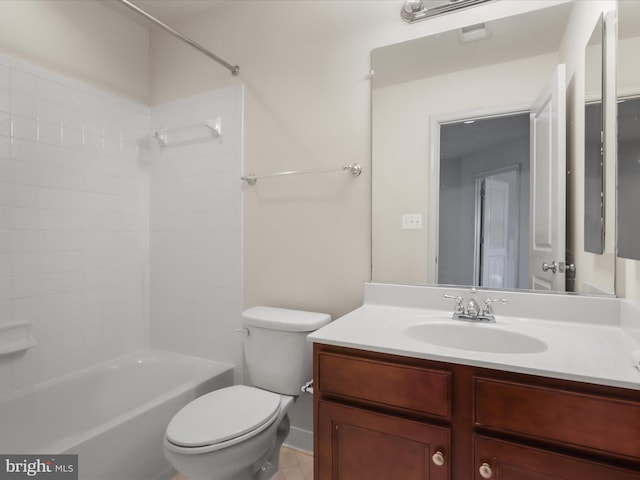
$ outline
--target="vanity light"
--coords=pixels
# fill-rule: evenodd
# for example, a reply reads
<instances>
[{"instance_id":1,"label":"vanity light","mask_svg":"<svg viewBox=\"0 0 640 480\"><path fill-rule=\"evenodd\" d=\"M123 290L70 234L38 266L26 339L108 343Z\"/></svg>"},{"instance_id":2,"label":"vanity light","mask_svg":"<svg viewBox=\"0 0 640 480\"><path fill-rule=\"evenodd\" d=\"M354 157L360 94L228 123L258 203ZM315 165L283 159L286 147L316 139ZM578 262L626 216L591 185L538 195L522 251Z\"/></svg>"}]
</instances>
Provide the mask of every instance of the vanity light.
<instances>
[{"instance_id":1,"label":"vanity light","mask_svg":"<svg viewBox=\"0 0 640 480\"><path fill-rule=\"evenodd\" d=\"M406 0L401 10L401 17L410 24L425 19L443 14L449 13L493 0Z\"/></svg>"}]
</instances>

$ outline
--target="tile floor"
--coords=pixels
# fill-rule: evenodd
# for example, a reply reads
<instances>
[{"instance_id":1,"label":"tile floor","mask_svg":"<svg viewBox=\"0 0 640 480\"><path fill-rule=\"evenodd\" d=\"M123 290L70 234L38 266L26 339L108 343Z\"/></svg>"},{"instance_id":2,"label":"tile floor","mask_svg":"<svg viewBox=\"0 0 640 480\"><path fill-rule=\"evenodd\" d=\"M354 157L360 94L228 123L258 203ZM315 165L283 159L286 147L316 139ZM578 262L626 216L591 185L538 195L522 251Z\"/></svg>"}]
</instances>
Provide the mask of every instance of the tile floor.
<instances>
[{"instance_id":1,"label":"tile floor","mask_svg":"<svg viewBox=\"0 0 640 480\"><path fill-rule=\"evenodd\" d=\"M277 473L270 480L313 480L313 458L312 453L286 447L282 447L280 452L279 469ZM187 480L183 475L177 475L171 480Z\"/></svg>"}]
</instances>

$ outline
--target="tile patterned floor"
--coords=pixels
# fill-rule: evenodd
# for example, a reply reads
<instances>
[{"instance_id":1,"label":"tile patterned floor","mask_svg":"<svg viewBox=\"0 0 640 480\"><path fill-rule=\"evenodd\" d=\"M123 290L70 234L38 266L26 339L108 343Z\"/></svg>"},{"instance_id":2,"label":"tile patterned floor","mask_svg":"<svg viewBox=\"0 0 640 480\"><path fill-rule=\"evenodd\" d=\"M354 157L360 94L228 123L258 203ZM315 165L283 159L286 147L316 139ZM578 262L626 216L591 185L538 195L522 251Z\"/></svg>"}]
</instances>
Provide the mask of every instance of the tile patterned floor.
<instances>
[{"instance_id":1,"label":"tile patterned floor","mask_svg":"<svg viewBox=\"0 0 640 480\"><path fill-rule=\"evenodd\" d=\"M280 452L279 469L277 473L270 480L313 480L313 455L309 452L294 449L287 447L282 447Z\"/></svg>"},{"instance_id":2,"label":"tile patterned floor","mask_svg":"<svg viewBox=\"0 0 640 480\"><path fill-rule=\"evenodd\" d=\"M270 480L313 480L313 457L312 453L286 447L282 447L280 452L279 469L277 473ZM186 480L185 476L178 474L171 480Z\"/></svg>"}]
</instances>

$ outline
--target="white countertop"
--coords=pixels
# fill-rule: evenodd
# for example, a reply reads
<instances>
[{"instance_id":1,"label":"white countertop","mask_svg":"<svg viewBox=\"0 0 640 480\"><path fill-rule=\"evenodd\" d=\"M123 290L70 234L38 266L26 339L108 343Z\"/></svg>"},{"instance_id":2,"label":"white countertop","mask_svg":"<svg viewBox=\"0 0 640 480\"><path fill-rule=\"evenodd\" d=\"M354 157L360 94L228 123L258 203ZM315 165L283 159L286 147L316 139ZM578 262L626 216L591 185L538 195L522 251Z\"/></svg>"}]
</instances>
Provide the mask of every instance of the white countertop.
<instances>
[{"instance_id":1,"label":"white countertop","mask_svg":"<svg viewBox=\"0 0 640 480\"><path fill-rule=\"evenodd\" d=\"M543 376L640 390L640 371L632 365L631 352L640 347L640 343L618 325L597 325L592 322L565 321L521 318L496 314L496 324L475 324L451 319L451 311L364 303L366 304L309 335L308 339L313 342L405 356ZM462 350L435 345L411 338L403 333L406 327L418 324L450 322L455 323L466 323L471 328L501 329L534 337L547 343L547 350L537 353L493 353Z\"/></svg>"}]
</instances>

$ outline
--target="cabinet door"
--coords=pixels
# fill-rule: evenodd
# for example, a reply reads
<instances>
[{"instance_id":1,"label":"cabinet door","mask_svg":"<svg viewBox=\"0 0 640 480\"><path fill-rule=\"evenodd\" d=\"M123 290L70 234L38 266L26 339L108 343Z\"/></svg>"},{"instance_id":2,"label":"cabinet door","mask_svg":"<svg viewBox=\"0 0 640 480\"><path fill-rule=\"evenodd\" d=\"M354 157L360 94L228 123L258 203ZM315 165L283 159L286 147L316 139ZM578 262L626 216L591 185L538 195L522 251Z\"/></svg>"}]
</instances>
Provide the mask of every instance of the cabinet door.
<instances>
[{"instance_id":1,"label":"cabinet door","mask_svg":"<svg viewBox=\"0 0 640 480\"><path fill-rule=\"evenodd\" d=\"M618 468L595 462L512 443L476 435L474 435L474 456L475 480L481 480L489 478L493 480L640 480L640 472Z\"/></svg>"},{"instance_id":2,"label":"cabinet door","mask_svg":"<svg viewBox=\"0 0 640 480\"><path fill-rule=\"evenodd\" d=\"M406 480L449 480L450 464L450 429L427 424L324 401L318 401L318 435L316 480L387 480L391 479Z\"/></svg>"}]
</instances>

